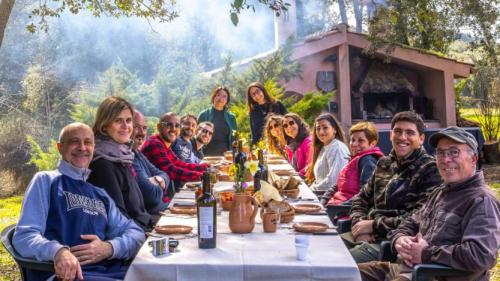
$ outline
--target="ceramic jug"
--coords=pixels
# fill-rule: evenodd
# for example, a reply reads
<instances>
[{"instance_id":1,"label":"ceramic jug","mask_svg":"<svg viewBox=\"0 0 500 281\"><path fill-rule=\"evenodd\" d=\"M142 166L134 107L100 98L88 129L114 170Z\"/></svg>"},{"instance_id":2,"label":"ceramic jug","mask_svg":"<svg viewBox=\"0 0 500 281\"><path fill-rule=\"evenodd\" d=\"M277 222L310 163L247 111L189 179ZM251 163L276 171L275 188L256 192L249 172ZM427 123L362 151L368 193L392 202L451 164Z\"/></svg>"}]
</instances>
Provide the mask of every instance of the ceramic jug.
<instances>
[{"instance_id":1,"label":"ceramic jug","mask_svg":"<svg viewBox=\"0 0 500 281\"><path fill-rule=\"evenodd\" d=\"M229 212L229 226L230 230L234 233L249 233L253 231L255 224L255 219L258 209L258 204L255 199L251 196L244 194L236 193L233 198L233 202L231 208Z\"/></svg>"}]
</instances>

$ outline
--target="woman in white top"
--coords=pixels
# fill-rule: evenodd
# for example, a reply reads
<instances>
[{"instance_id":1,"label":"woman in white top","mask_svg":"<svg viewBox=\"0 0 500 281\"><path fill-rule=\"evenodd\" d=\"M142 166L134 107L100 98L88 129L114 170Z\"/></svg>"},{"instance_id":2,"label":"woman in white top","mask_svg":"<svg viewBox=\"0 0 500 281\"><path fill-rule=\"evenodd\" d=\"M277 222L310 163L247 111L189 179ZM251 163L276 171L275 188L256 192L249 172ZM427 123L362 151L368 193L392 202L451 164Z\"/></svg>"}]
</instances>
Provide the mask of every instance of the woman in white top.
<instances>
[{"instance_id":1,"label":"woman in white top","mask_svg":"<svg viewBox=\"0 0 500 281\"><path fill-rule=\"evenodd\" d=\"M307 177L308 182L312 190L327 190L337 182L337 177L340 171L349 161L349 150L344 141L344 133L339 123L333 115L329 113L323 113L315 119L312 140L313 161L308 170Z\"/></svg>"}]
</instances>

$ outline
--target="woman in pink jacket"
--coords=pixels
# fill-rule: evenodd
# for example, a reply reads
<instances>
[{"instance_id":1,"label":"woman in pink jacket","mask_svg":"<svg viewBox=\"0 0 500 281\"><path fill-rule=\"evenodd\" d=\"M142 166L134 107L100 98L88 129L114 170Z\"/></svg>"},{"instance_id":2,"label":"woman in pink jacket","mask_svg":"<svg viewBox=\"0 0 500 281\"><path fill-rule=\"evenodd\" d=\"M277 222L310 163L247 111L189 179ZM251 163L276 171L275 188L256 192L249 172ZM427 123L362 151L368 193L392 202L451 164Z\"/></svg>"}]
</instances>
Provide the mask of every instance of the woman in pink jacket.
<instances>
[{"instance_id":1,"label":"woman in pink jacket","mask_svg":"<svg viewBox=\"0 0 500 281\"><path fill-rule=\"evenodd\" d=\"M299 174L301 177L305 177L307 168L311 161L310 153L311 139L308 125L300 116L295 113L287 113L283 118L282 126L285 134L285 139L287 144L285 148L287 153L289 162Z\"/></svg>"}]
</instances>

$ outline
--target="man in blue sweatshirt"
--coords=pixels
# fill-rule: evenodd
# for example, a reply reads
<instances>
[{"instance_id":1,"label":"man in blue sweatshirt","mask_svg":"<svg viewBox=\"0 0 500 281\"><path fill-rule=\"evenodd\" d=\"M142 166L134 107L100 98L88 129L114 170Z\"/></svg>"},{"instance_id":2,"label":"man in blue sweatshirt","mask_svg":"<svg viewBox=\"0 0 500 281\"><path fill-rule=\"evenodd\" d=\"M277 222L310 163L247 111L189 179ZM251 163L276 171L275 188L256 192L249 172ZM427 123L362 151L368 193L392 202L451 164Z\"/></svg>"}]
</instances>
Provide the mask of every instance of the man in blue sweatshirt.
<instances>
[{"instance_id":1,"label":"man in blue sweatshirt","mask_svg":"<svg viewBox=\"0 0 500 281\"><path fill-rule=\"evenodd\" d=\"M124 279L127 268L123 261L133 258L145 240L144 232L131 220L122 215L113 201L104 190L87 183L86 180L90 172L88 166L92 158L94 149L94 136L90 127L81 123L73 123L66 126L61 132L57 146L62 158L58 165L57 170L38 172L31 181L24 198L21 214L13 238L13 245L22 256L43 261L54 261L55 276L61 280L109 280ZM31 270L27 274L28 280L45 280L52 274L44 272Z\"/></svg>"}]
</instances>

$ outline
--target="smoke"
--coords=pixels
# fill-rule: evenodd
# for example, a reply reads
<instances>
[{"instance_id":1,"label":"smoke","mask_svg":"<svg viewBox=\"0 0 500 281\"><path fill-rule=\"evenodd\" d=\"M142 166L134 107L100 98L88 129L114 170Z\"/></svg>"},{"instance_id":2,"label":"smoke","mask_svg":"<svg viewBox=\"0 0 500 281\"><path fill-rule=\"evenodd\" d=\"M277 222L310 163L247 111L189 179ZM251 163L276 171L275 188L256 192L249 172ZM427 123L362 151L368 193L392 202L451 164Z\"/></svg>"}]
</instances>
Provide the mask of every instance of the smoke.
<instances>
[{"instance_id":1,"label":"smoke","mask_svg":"<svg viewBox=\"0 0 500 281\"><path fill-rule=\"evenodd\" d=\"M274 48L273 11L260 4L255 5L256 11L244 10L240 17L239 26L234 26L230 19L230 0L190 0L178 1L175 7L180 16L171 22L162 23L145 19L133 18L93 17L90 13L83 11L76 15L66 12L59 18L51 18L48 33L41 31L32 35L27 33L25 28L29 21L28 16L32 5L20 4L22 0L17 1L13 15L17 19L10 22L3 45L0 50L0 57L16 55L15 61L30 64L43 53L44 60L51 60L54 68L69 81L96 82L97 77L114 63L122 61L126 67L136 74L145 82L150 82L160 66L184 60L189 61L195 58L202 66L203 72L223 66L225 57L231 55L234 60L243 59ZM186 55L181 51L190 52ZM0 60L1 65L6 60Z\"/></svg>"}]
</instances>

